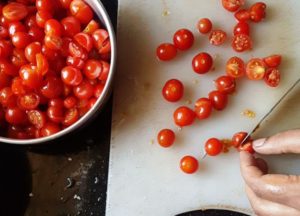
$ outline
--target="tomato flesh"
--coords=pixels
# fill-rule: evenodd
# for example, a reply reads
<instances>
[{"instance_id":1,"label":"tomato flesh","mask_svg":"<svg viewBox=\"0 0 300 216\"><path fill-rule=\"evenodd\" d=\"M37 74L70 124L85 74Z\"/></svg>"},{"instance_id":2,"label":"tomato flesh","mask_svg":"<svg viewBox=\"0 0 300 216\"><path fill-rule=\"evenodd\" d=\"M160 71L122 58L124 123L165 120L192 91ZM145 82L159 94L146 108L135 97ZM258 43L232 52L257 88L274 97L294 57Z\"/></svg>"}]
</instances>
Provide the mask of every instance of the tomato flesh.
<instances>
[{"instance_id":1,"label":"tomato flesh","mask_svg":"<svg viewBox=\"0 0 300 216\"><path fill-rule=\"evenodd\" d=\"M225 42L227 38L227 33L222 30L213 30L210 35L209 38L210 45L211 44L217 46L219 46L225 43Z\"/></svg>"},{"instance_id":2,"label":"tomato flesh","mask_svg":"<svg viewBox=\"0 0 300 216\"><path fill-rule=\"evenodd\" d=\"M258 2L254 4L250 7L250 17L251 21L256 22L261 22L266 16L266 4L262 2Z\"/></svg>"},{"instance_id":3,"label":"tomato flesh","mask_svg":"<svg viewBox=\"0 0 300 216\"><path fill-rule=\"evenodd\" d=\"M280 84L281 74L280 76L280 71L278 69L274 68L269 68L266 72L264 78L264 80L267 85L271 87L276 87Z\"/></svg>"},{"instance_id":4,"label":"tomato flesh","mask_svg":"<svg viewBox=\"0 0 300 216\"><path fill-rule=\"evenodd\" d=\"M260 80L264 78L266 71L266 66L263 60L258 58L254 58L249 61L246 66L246 73L249 79L252 80Z\"/></svg>"},{"instance_id":5,"label":"tomato flesh","mask_svg":"<svg viewBox=\"0 0 300 216\"><path fill-rule=\"evenodd\" d=\"M244 34L238 34L234 36L232 43L232 48L237 52L242 52L253 49L252 48L252 40L248 35Z\"/></svg>"},{"instance_id":6,"label":"tomato flesh","mask_svg":"<svg viewBox=\"0 0 300 216\"><path fill-rule=\"evenodd\" d=\"M225 9L231 12L235 12L236 11L242 6L245 4L245 0L222 0L222 4Z\"/></svg>"},{"instance_id":7,"label":"tomato flesh","mask_svg":"<svg viewBox=\"0 0 300 216\"><path fill-rule=\"evenodd\" d=\"M239 78L244 76L245 74L245 65L244 61L240 58L235 56L235 57L230 58L227 62L226 67L226 72L228 76L235 78Z\"/></svg>"}]
</instances>

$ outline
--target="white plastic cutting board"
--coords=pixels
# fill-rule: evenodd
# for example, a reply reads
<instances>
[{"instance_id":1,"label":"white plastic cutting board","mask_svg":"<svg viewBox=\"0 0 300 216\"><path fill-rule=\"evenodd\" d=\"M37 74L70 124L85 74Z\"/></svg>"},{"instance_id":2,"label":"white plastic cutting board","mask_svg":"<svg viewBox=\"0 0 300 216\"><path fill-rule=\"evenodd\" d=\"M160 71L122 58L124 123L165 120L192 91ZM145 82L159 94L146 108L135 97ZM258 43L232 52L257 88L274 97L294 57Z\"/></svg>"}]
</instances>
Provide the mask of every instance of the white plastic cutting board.
<instances>
[{"instance_id":1,"label":"white plastic cutting board","mask_svg":"<svg viewBox=\"0 0 300 216\"><path fill-rule=\"evenodd\" d=\"M249 212L250 206L244 191L244 184L240 175L238 154L234 151L216 158L207 158L200 162L200 170L194 175L183 174L179 169L179 162L183 155L193 155L200 159L203 154L203 144L209 137L229 138L233 133L243 130L250 131L264 114L269 110L294 81L300 77L300 31L299 27L300 13L300 0L265 0L268 6L267 13L268 17L263 23L252 25L252 37L254 41L254 51L238 55L246 60L253 56L262 57L276 53L282 54L284 58L282 66L282 82L279 88L271 89L262 82L249 81L245 79L238 82L238 93L230 97L230 104L224 112L215 112L211 118L179 131L172 121L173 111L179 106L207 95L214 87L213 80L224 73L225 62L230 57L237 54L231 49L229 41L224 47L213 47L209 45L207 37L199 34L195 28L198 18L208 17L212 19L216 28L220 27L231 34L235 21L232 15L223 9L219 0L120 0L118 34L118 71L115 84L112 132L107 207L107 216L170 216L184 212L213 206ZM180 53L174 61L168 63L156 61L155 48L162 42L170 42L175 31L182 27L191 29L196 37L196 43L190 51ZM300 125L299 101L291 99L287 108L288 115L281 111L271 125L276 127L264 128L262 136ZM165 80L176 78L182 80L186 88L184 99L180 103L170 104L162 99L161 90ZM191 60L197 53L207 51L217 57L215 61L215 71L203 76L195 74L191 67ZM287 172L300 173L299 160L295 157L288 156L283 158L275 157L268 159L274 164L273 169ZM173 128L177 136L176 143L171 149L163 149L156 144L156 133L163 128ZM246 118L240 114L245 108L256 112L256 119ZM294 104L299 106L295 109L290 109ZM290 116L293 121L283 119ZM256 2L248 0L249 4Z\"/></svg>"}]
</instances>

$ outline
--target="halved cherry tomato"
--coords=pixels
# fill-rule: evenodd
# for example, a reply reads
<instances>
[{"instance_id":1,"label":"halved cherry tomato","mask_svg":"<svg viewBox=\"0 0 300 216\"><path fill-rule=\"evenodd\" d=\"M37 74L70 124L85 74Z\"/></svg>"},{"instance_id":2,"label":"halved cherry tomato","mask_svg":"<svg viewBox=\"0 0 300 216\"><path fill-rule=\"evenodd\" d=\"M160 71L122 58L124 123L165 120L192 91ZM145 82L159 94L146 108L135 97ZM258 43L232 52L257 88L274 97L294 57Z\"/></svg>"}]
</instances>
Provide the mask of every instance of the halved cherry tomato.
<instances>
[{"instance_id":1,"label":"halved cherry tomato","mask_svg":"<svg viewBox=\"0 0 300 216\"><path fill-rule=\"evenodd\" d=\"M43 30L41 29L43 28L38 27L34 27L34 26L30 28L28 32L28 34L32 37L33 41L43 42L44 37L45 35Z\"/></svg>"},{"instance_id":2,"label":"halved cherry tomato","mask_svg":"<svg viewBox=\"0 0 300 216\"><path fill-rule=\"evenodd\" d=\"M99 61L90 59L90 60L87 61L84 67L84 72L85 76L89 79L94 79L98 78L101 74L103 70L102 63Z\"/></svg>"},{"instance_id":3,"label":"halved cherry tomato","mask_svg":"<svg viewBox=\"0 0 300 216\"><path fill-rule=\"evenodd\" d=\"M159 45L156 51L156 54L159 60L164 61L169 61L175 58L177 54L177 50L175 46L172 44L168 43L164 43L160 45Z\"/></svg>"},{"instance_id":4,"label":"halved cherry tomato","mask_svg":"<svg viewBox=\"0 0 300 216\"><path fill-rule=\"evenodd\" d=\"M101 54L105 54L110 52L111 50L109 35L109 34L106 30L102 29L97 29L99 30L94 31L92 35L94 46L99 50L97 51Z\"/></svg>"},{"instance_id":5,"label":"halved cherry tomato","mask_svg":"<svg viewBox=\"0 0 300 216\"><path fill-rule=\"evenodd\" d=\"M41 111L37 110L31 110L27 112L28 119L30 123L36 127L38 129L40 129L44 127L47 121L47 118L45 113Z\"/></svg>"},{"instance_id":6,"label":"halved cherry tomato","mask_svg":"<svg viewBox=\"0 0 300 216\"><path fill-rule=\"evenodd\" d=\"M46 45L49 49L56 50L60 50L62 48L63 42L61 37L54 35L46 35L44 39L44 40L45 47Z\"/></svg>"},{"instance_id":7,"label":"halved cherry tomato","mask_svg":"<svg viewBox=\"0 0 300 216\"><path fill-rule=\"evenodd\" d=\"M211 56L207 53L200 53L194 57L192 61L192 66L194 71L199 74L204 74L208 72L209 72L212 67L213 63L213 60Z\"/></svg>"},{"instance_id":8,"label":"halved cherry tomato","mask_svg":"<svg viewBox=\"0 0 300 216\"><path fill-rule=\"evenodd\" d=\"M36 14L36 21L38 26L42 28L44 28L44 26L47 20L51 19L52 17L51 13L49 11L41 10L43 11L39 10Z\"/></svg>"},{"instance_id":9,"label":"halved cherry tomato","mask_svg":"<svg viewBox=\"0 0 300 216\"><path fill-rule=\"evenodd\" d=\"M61 72L61 77L63 82L68 85L74 86L79 85L82 81L83 78L80 70L74 67L70 66L67 66L63 68Z\"/></svg>"},{"instance_id":10,"label":"halved cherry tomato","mask_svg":"<svg viewBox=\"0 0 300 216\"><path fill-rule=\"evenodd\" d=\"M93 41L91 36L86 33L81 33L83 32L79 33L74 36L74 40L82 47L87 51L90 52L93 47Z\"/></svg>"},{"instance_id":11,"label":"halved cherry tomato","mask_svg":"<svg viewBox=\"0 0 300 216\"><path fill-rule=\"evenodd\" d=\"M109 63L105 61L101 61L102 65L102 72L99 76L99 80L103 81L104 83L107 79L109 74L110 69L110 65Z\"/></svg>"},{"instance_id":12,"label":"halved cherry tomato","mask_svg":"<svg viewBox=\"0 0 300 216\"><path fill-rule=\"evenodd\" d=\"M13 21L15 22L10 22L8 28L9 36L11 37L17 32L26 32L26 28L24 24L19 21Z\"/></svg>"},{"instance_id":13,"label":"halved cherry tomato","mask_svg":"<svg viewBox=\"0 0 300 216\"><path fill-rule=\"evenodd\" d=\"M72 37L78 33L79 33L81 29L80 22L76 17L72 16L68 16L61 20L61 23L64 31L63 31L64 36L71 37Z\"/></svg>"},{"instance_id":14,"label":"halved cherry tomato","mask_svg":"<svg viewBox=\"0 0 300 216\"><path fill-rule=\"evenodd\" d=\"M175 102L179 101L182 97L184 92L184 87L181 81L180 81L176 79L171 79L166 82L162 90L162 94L165 99L170 102Z\"/></svg>"},{"instance_id":15,"label":"halved cherry tomato","mask_svg":"<svg viewBox=\"0 0 300 216\"><path fill-rule=\"evenodd\" d=\"M23 95L25 94L27 90L24 85L22 79L19 77L15 77L12 82L11 87L12 92L16 95Z\"/></svg>"},{"instance_id":16,"label":"halved cherry tomato","mask_svg":"<svg viewBox=\"0 0 300 216\"><path fill-rule=\"evenodd\" d=\"M23 49L20 49L14 48L13 53L11 56L11 60L12 64L13 64L17 67L19 68L20 67L28 63Z\"/></svg>"},{"instance_id":17,"label":"halved cherry tomato","mask_svg":"<svg viewBox=\"0 0 300 216\"><path fill-rule=\"evenodd\" d=\"M228 103L228 98L227 94L220 91L213 91L209 93L209 98L212 103L212 104L214 108L215 109L220 111L226 108L226 107Z\"/></svg>"},{"instance_id":18,"label":"halved cherry tomato","mask_svg":"<svg viewBox=\"0 0 300 216\"><path fill-rule=\"evenodd\" d=\"M249 37L250 33L250 27L248 23L246 22L238 22L234 28L234 35L240 35L238 34L248 35Z\"/></svg>"},{"instance_id":19,"label":"halved cherry tomato","mask_svg":"<svg viewBox=\"0 0 300 216\"><path fill-rule=\"evenodd\" d=\"M38 42L34 42L30 43L30 44L26 46L25 51L25 56L28 61L35 64L36 62L36 56L39 52L40 54L42 50L42 45Z\"/></svg>"},{"instance_id":20,"label":"halved cherry tomato","mask_svg":"<svg viewBox=\"0 0 300 216\"><path fill-rule=\"evenodd\" d=\"M226 71L227 75L232 77L235 78L239 78L244 76L245 74L245 65L244 61L240 58L235 56L235 57L230 58L227 62L226 67Z\"/></svg>"},{"instance_id":21,"label":"halved cherry tomato","mask_svg":"<svg viewBox=\"0 0 300 216\"><path fill-rule=\"evenodd\" d=\"M282 56L280 55L273 55L269 56L263 59L263 60L268 67L272 67L276 68L277 67L281 64L282 58Z\"/></svg>"},{"instance_id":22,"label":"halved cherry tomato","mask_svg":"<svg viewBox=\"0 0 300 216\"><path fill-rule=\"evenodd\" d=\"M212 21L211 23L210 19L206 18L203 18L199 20L197 24L197 29L198 29L200 33L205 34L209 33L212 29Z\"/></svg>"},{"instance_id":23,"label":"halved cherry tomato","mask_svg":"<svg viewBox=\"0 0 300 216\"><path fill-rule=\"evenodd\" d=\"M209 41L212 45L219 46L225 43L225 42L227 38L227 33L222 30L213 30L210 35L209 37Z\"/></svg>"},{"instance_id":24,"label":"halved cherry tomato","mask_svg":"<svg viewBox=\"0 0 300 216\"><path fill-rule=\"evenodd\" d=\"M239 35L235 35L232 42L232 47L235 51L239 52L243 52L249 50L253 49L252 48L252 42L251 38L247 35L243 34L237 34Z\"/></svg>"},{"instance_id":25,"label":"halved cherry tomato","mask_svg":"<svg viewBox=\"0 0 300 216\"><path fill-rule=\"evenodd\" d=\"M180 168L183 172L187 174L191 174L195 173L198 169L199 165L198 161L195 157L191 156L185 156L181 159L180 164Z\"/></svg>"},{"instance_id":26,"label":"halved cherry tomato","mask_svg":"<svg viewBox=\"0 0 300 216\"><path fill-rule=\"evenodd\" d=\"M207 119L209 117L210 117L212 110L213 106L212 101L207 98L201 98L197 100L195 104L195 113L199 120Z\"/></svg>"},{"instance_id":27,"label":"halved cherry tomato","mask_svg":"<svg viewBox=\"0 0 300 216\"><path fill-rule=\"evenodd\" d=\"M64 124L62 125L69 126L75 123L79 118L79 113L77 108L71 108L73 109L68 109L65 114L64 119L62 123Z\"/></svg>"},{"instance_id":28,"label":"halved cherry tomato","mask_svg":"<svg viewBox=\"0 0 300 216\"><path fill-rule=\"evenodd\" d=\"M252 80L260 80L264 78L266 71L266 66L263 60L258 58L253 58L255 59L251 59L247 64L246 69L246 73L249 79Z\"/></svg>"},{"instance_id":29,"label":"halved cherry tomato","mask_svg":"<svg viewBox=\"0 0 300 216\"><path fill-rule=\"evenodd\" d=\"M48 60L53 60L57 59L58 55L59 57L59 52L56 50L51 49L44 45L42 47L42 55L43 53Z\"/></svg>"},{"instance_id":30,"label":"halved cherry tomato","mask_svg":"<svg viewBox=\"0 0 300 216\"><path fill-rule=\"evenodd\" d=\"M68 66L72 66L79 69L83 69L85 65L84 59L83 61L81 58L70 56L68 56L66 60L66 62Z\"/></svg>"},{"instance_id":31,"label":"halved cherry tomato","mask_svg":"<svg viewBox=\"0 0 300 216\"><path fill-rule=\"evenodd\" d=\"M13 107L15 108L9 108L6 110L5 117L6 121L10 124L15 125L22 125L26 122L27 118L26 112L17 107Z\"/></svg>"},{"instance_id":32,"label":"halved cherry tomato","mask_svg":"<svg viewBox=\"0 0 300 216\"><path fill-rule=\"evenodd\" d=\"M100 26L98 22L94 20L91 20L87 25L83 31L85 33L92 35L96 30L100 28Z\"/></svg>"},{"instance_id":33,"label":"halved cherry tomato","mask_svg":"<svg viewBox=\"0 0 300 216\"><path fill-rule=\"evenodd\" d=\"M177 108L174 113L173 116L175 124L179 126L180 127L188 126L192 124L194 124L193 123L195 119L196 115L193 110L185 106L183 106L178 108Z\"/></svg>"},{"instance_id":34,"label":"halved cherry tomato","mask_svg":"<svg viewBox=\"0 0 300 216\"><path fill-rule=\"evenodd\" d=\"M37 54L36 55L36 60L37 72L41 75L43 76L48 72L49 68L49 64L47 59L43 54L39 53Z\"/></svg>"},{"instance_id":35,"label":"halved cherry tomato","mask_svg":"<svg viewBox=\"0 0 300 216\"><path fill-rule=\"evenodd\" d=\"M5 58L9 57L12 53L13 52L13 48L12 44L8 41L4 40L0 40L0 58Z\"/></svg>"},{"instance_id":36,"label":"halved cherry tomato","mask_svg":"<svg viewBox=\"0 0 300 216\"><path fill-rule=\"evenodd\" d=\"M277 87L279 85L281 77L280 72L278 69L274 68L270 68L266 71L264 79L266 84L270 86L271 87Z\"/></svg>"},{"instance_id":37,"label":"halved cherry tomato","mask_svg":"<svg viewBox=\"0 0 300 216\"><path fill-rule=\"evenodd\" d=\"M77 44L73 42L70 42L69 45L69 53L71 56L80 58L84 60L86 60L88 57L87 51L83 48Z\"/></svg>"},{"instance_id":38,"label":"halved cherry tomato","mask_svg":"<svg viewBox=\"0 0 300 216\"><path fill-rule=\"evenodd\" d=\"M186 50L190 48L191 48L194 43L194 36L192 32L190 30L186 29L180 29L174 34L173 38L173 42L176 48L180 50Z\"/></svg>"},{"instance_id":39,"label":"halved cherry tomato","mask_svg":"<svg viewBox=\"0 0 300 216\"><path fill-rule=\"evenodd\" d=\"M239 147L239 151L245 151L251 154L254 154L255 152L255 150L253 148L253 141L250 141L245 144Z\"/></svg>"},{"instance_id":40,"label":"halved cherry tomato","mask_svg":"<svg viewBox=\"0 0 300 216\"><path fill-rule=\"evenodd\" d=\"M18 103L21 108L25 110L32 110L37 108L40 102L40 100L39 95L38 95L35 93L29 93L24 95L23 95L18 98Z\"/></svg>"},{"instance_id":41,"label":"halved cherry tomato","mask_svg":"<svg viewBox=\"0 0 300 216\"><path fill-rule=\"evenodd\" d=\"M15 100L16 98L13 93L11 89L12 88L7 87L0 89L0 102L3 107L7 107L15 103Z\"/></svg>"},{"instance_id":42,"label":"halved cherry tomato","mask_svg":"<svg viewBox=\"0 0 300 216\"><path fill-rule=\"evenodd\" d=\"M63 28L61 24L58 20L54 19L50 19L46 21L44 26L45 32L46 35L50 35L61 36L62 34Z\"/></svg>"},{"instance_id":43,"label":"halved cherry tomato","mask_svg":"<svg viewBox=\"0 0 300 216\"><path fill-rule=\"evenodd\" d=\"M19 74L22 80L23 80L23 84L32 89L39 88L42 82L42 78L38 72L37 71L35 66L31 65L24 65L20 68L19 73Z\"/></svg>"},{"instance_id":44,"label":"halved cherry tomato","mask_svg":"<svg viewBox=\"0 0 300 216\"><path fill-rule=\"evenodd\" d=\"M79 20L80 20L81 23L86 24L90 22L92 20L93 16L93 12L91 8L85 2L81 0L73 0L70 4L70 10L71 14Z\"/></svg>"},{"instance_id":45,"label":"halved cherry tomato","mask_svg":"<svg viewBox=\"0 0 300 216\"><path fill-rule=\"evenodd\" d=\"M258 2L254 4L250 7L250 19L254 22L259 22L263 20L266 16L266 7L267 7L265 3L261 2Z\"/></svg>"},{"instance_id":46,"label":"halved cherry tomato","mask_svg":"<svg viewBox=\"0 0 300 216\"><path fill-rule=\"evenodd\" d=\"M94 97L99 98L101 95L105 86L104 84L100 83L98 84L94 87Z\"/></svg>"},{"instance_id":47,"label":"halved cherry tomato","mask_svg":"<svg viewBox=\"0 0 300 216\"><path fill-rule=\"evenodd\" d=\"M211 138L207 140L205 144L205 149L206 153L210 156L216 156L220 154L222 152L223 148L223 143L219 140L215 138Z\"/></svg>"},{"instance_id":48,"label":"halved cherry tomato","mask_svg":"<svg viewBox=\"0 0 300 216\"><path fill-rule=\"evenodd\" d=\"M231 12L235 12L236 11L242 6L245 4L245 0L222 0L222 4L225 9Z\"/></svg>"},{"instance_id":49,"label":"halved cherry tomato","mask_svg":"<svg viewBox=\"0 0 300 216\"><path fill-rule=\"evenodd\" d=\"M10 76L16 76L18 73L18 69L15 65L11 63L7 60L3 58L0 58L0 71Z\"/></svg>"},{"instance_id":50,"label":"halved cherry tomato","mask_svg":"<svg viewBox=\"0 0 300 216\"><path fill-rule=\"evenodd\" d=\"M234 134L232 138L232 143L231 141L232 146L236 147L237 148L241 145L243 141L245 141L244 139L247 137L248 133L246 132L239 132L235 134Z\"/></svg>"},{"instance_id":51,"label":"halved cherry tomato","mask_svg":"<svg viewBox=\"0 0 300 216\"><path fill-rule=\"evenodd\" d=\"M64 117L64 109L61 107L53 106L49 106L47 110L47 116L52 122L57 123L61 123L63 121Z\"/></svg>"},{"instance_id":52,"label":"halved cherry tomato","mask_svg":"<svg viewBox=\"0 0 300 216\"><path fill-rule=\"evenodd\" d=\"M172 130L168 129L164 129L162 130L158 133L157 140L159 145L165 148L167 148L173 145L175 140L175 134Z\"/></svg>"},{"instance_id":53,"label":"halved cherry tomato","mask_svg":"<svg viewBox=\"0 0 300 216\"><path fill-rule=\"evenodd\" d=\"M73 88L73 92L76 97L82 100L91 98L92 97L94 93L94 89L93 87L88 81L84 80L81 83Z\"/></svg>"},{"instance_id":54,"label":"halved cherry tomato","mask_svg":"<svg viewBox=\"0 0 300 216\"><path fill-rule=\"evenodd\" d=\"M44 80L41 88L41 92L43 96L50 99L57 98L61 95L63 94L63 83L61 79L59 77L49 76Z\"/></svg>"},{"instance_id":55,"label":"halved cherry tomato","mask_svg":"<svg viewBox=\"0 0 300 216\"><path fill-rule=\"evenodd\" d=\"M235 79L229 76L220 76L219 78L215 80L215 84L218 91L228 94L232 94L234 91L235 93L236 85Z\"/></svg>"},{"instance_id":56,"label":"halved cherry tomato","mask_svg":"<svg viewBox=\"0 0 300 216\"><path fill-rule=\"evenodd\" d=\"M246 9L242 9L238 11L237 11L234 16L235 16L235 17L238 21L243 22L248 21L250 18L250 11Z\"/></svg>"},{"instance_id":57,"label":"halved cherry tomato","mask_svg":"<svg viewBox=\"0 0 300 216\"><path fill-rule=\"evenodd\" d=\"M75 107L77 103L77 98L73 96L69 96L65 98L63 104L64 102L64 106L66 109L70 109Z\"/></svg>"},{"instance_id":58,"label":"halved cherry tomato","mask_svg":"<svg viewBox=\"0 0 300 216\"><path fill-rule=\"evenodd\" d=\"M24 32L16 32L12 37L12 41L13 45L17 48L25 48L28 44L32 42L32 38L28 33Z\"/></svg>"},{"instance_id":59,"label":"halved cherry tomato","mask_svg":"<svg viewBox=\"0 0 300 216\"><path fill-rule=\"evenodd\" d=\"M52 135L59 132L61 129L59 125L55 123L49 122L47 122L43 128L41 128L40 132L40 136L45 137Z\"/></svg>"},{"instance_id":60,"label":"halved cherry tomato","mask_svg":"<svg viewBox=\"0 0 300 216\"><path fill-rule=\"evenodd\" d=\"M3 15L7 20L12 21L17 21L21 20L27 16L28 12L28 11L27 7L23 4L15 2L11 2L9 3L3 7L2 12Z\"/></svg>"}]
</instances>

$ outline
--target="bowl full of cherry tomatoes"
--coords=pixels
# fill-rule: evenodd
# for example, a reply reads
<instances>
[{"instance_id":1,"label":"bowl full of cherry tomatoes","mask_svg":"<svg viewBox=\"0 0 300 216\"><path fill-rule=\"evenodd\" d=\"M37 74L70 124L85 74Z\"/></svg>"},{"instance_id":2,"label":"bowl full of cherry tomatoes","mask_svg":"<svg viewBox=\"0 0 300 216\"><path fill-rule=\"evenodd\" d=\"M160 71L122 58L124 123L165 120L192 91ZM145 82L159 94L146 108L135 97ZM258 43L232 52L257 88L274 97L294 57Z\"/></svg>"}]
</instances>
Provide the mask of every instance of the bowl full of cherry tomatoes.
<instances>
[{"instance_id":1,"label":"bowl full of cherry tomatoes","mask_svg":"<svg viewBox=\"0 0 300 216\"><path fill-rule=\"evenodd\" d=\"M113 79L116 60L116 42L115 35L111 21L103 5L98 0L14 0L4 3L0 3L0 142L15 144L39 144L56 139L84 126L96 116L101 110L111 93Z\"/></svg>"}]
</instances>

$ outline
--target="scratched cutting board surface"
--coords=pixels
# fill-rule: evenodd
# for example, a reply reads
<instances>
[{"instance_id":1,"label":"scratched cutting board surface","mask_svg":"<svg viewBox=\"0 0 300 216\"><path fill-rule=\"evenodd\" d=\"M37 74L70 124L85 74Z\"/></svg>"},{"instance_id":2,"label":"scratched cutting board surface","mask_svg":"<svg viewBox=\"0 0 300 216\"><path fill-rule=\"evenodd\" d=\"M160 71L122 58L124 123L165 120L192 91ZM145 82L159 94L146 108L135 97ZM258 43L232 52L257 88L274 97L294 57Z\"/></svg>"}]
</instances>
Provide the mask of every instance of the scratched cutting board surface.
<instances>
[{"instance_id":1,"label":"scratched cutting board surface","mask_svg":"<svg viewBox=\"0 0 300 216\"><path fill-rule=\"evenodd\" d=\"M220 48L209 45L207 36L200 35L195 28L198 18L208 17L212 19L216 28L221 28L231 34L235 21L232 15L223 9L219 0L142 0L119 0L118 45L118 68L115 86L108 190L107 209L107 216L147 216L158 215L167 216L212 206L246 212L250 212L250 205L244 192L244 184L240 175L238 154L234 151L215 158L207 158L200 162L200 170L194 175L183 174L179 169L179 162L183 155L193 155L199 159L204 155L203 144L209 137L229 138L234 133L241 130L250 131L294 82L300 75L300 41L299 37L300 1L292 0L264 1L268 4L267 19L263 22L252 26L252 37L254 41L254 51L238 55L247 60L251 57L262 57L277 53L283 54L284 58L281 68L282 74L282 81L279 88L271 89L261 82L244 79L237 83L238 94L231 95L228 108L222 112L215 112L209 120L197 121L193 126L179 130L174 124L172 118L173 111L180 105L193 106L188 102L207 95L214 87L213 80L224 73L225 63L228 58L237 54L230 47L230 42ZM178 29L184 27L193 31L196 39L194 46L187 52L181 52L174 61L168 63L156 61L155 50L160 42L171 42L173 33ZM298 108L291 108L300 104L297 99L290 99L288 107L283 107L289 112L280 111L271 125L276 127L263 128L259 136L268 135L281 130L300 126L295 119L299 119ZM180 102L172 104L164 101L161 95L161 89L167 79L178 78L185 84L185 96ZM208 52L215 57L215 70L204 76L195 74L191 67L191 60L198 52ZM286 156L267 158L275 172L300 173L298 165L300 161L297 157ZM157 132L164 127L176 130L176 144L171 149L162 149L156 142ZM246 109L254 110L257 118L249 119L240 114ZM284 121L285 117L293 119ZM248 0L249 5L255 2Z\"/></svg>"}]
</instances>

